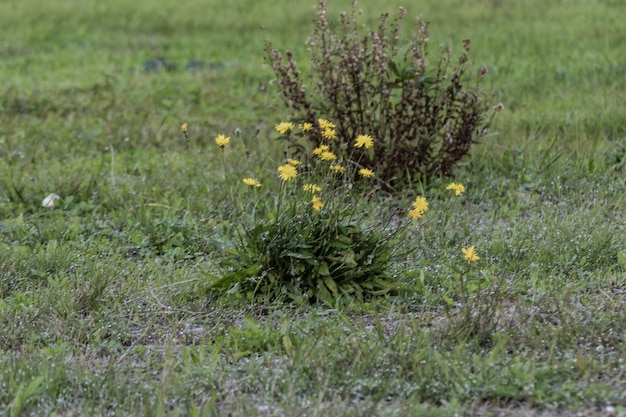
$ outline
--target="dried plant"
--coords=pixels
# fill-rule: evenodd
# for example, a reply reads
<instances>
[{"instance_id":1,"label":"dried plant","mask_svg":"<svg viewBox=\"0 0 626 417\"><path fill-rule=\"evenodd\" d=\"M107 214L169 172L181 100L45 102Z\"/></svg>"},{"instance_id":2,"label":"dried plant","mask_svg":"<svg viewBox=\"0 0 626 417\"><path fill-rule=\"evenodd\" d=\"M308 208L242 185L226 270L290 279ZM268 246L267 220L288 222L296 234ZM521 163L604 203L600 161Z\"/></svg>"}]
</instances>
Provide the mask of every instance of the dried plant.
<instances>
[{"instance_id":1,"label":"dried plant","mask_svg":"<svg viewBox=\"0 0 626 417\"><path fill-rule=\"evenodd\" d=\"M428 55L428 24L418 20L415 32L409 42L401 43L399 33L406 12L401 7L391 22L387 13L381 14L377 29L362 29L359 24L359 13L354 0L350 13L341 13L338 24L328 21L326 1L320 0L317 24L307 43L311 64L310 89L296 64L293 53L288 51L283 55L266 40L266 57L274 71L283 100L294 121L312 123L316 129L311 129L308 139L315 147L320 144L320 126L315 122L321 114L337 122L337 138L348 148L357 136L365 132L377 138L374 151L358 162L365 168L375 168L383 183L392 189L437 175L450 176L461 159L469 153L471 146L486 134L495 113L483 96L481 85L487 70L470 71L468 56L471 41L464 39L462 54L454 60L450 47L443 48L439 58L431 62Z\"/></svg>"}]
</instances>

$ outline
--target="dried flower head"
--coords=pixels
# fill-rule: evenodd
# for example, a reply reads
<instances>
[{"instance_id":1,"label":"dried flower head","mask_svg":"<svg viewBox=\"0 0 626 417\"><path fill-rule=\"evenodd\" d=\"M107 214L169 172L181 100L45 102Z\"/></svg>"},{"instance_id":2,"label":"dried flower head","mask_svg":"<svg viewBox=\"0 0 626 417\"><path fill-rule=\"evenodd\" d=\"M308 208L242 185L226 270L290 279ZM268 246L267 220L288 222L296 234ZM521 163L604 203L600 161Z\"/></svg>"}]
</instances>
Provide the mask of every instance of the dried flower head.
<instances>
[{"instance_id":1,"label":"dried flower head","mask_svg":"<svg viewBox=\"0 0 626 417\"><path fill-rule=\"evenodd\" d=\"M42 207L50 208L55 206L56 202L56 201L61 199L61 197L55 193L51 193L43 199L42 203Z\"/></svg>"}]
</instances>

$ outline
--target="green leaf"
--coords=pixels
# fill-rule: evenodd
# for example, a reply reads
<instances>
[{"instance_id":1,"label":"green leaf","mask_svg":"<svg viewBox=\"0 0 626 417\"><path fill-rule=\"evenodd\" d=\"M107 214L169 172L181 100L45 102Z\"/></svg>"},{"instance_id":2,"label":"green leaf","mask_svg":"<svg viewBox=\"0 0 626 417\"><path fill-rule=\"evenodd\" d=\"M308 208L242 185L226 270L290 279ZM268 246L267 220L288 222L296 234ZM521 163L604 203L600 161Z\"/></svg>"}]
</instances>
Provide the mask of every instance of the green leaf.
<instances>
[{"instance_id":1,"label":"green leaf","mask_svg":"<svg viewBox=\"0 0 626 417\"><path fill-rule=\"evenodd\" d=\"M393 60L389 59L388 60L388 64L389 68L393 74L397 77L400 77L400 72L396 64Z\"/></svg>"},{"instance_id":2,"label":"green leaf","mask_svg":"<svg viewBox=\"0 0 626 417\"><path fill-rule=\"evenodd\" d=\"M454 305L454 300L448 296L444 295L442 297L445 302L450 306Z\"/></svg>"},{"instance_id":3,"label":"green leaf","mask_svg":"<svg viewBox=\"0 0 626 417\"><path fill-rule=\"evenodd\" d=\"M246 278L258 275L262 268L262 263L257 263L243 270L235 271L226 274L209 285L209 288L220 289L226 289L230 287L233 283L241 281Z\"/></svg>"},{"instance_id":4,"label":"green leaf","mask_svg":"<svg viewBox=\"0 0 626 417\"><path fill-rule=\"evenodd\" d=\"M334 248L340 250L349 249L353 244L353 240L349 237L344 235L340 235L338 236L330 242L330 246Z\"/></svg>"},{"instance_id":5,"label":"green leaf","mask_svg":"<svg viewBox=\"0 0 626 417\"><path fill-rule=\"evenodd\" d=\"M283 347L284 345L285 351L289 354L291 354L293 351L293 345L291 339L288 334L284 334L282 337Z\"/></svg>"},{"instance_id":6,"label":"green leaf","mask_svg":"<svg viewBox=\"0 0 626 417\"><path fill-rule=\"evenodd\" d=\"M329 268L327 263L325 262L321 262L318 267L317 269L317 273L320 275L325 276L329 276L330 274Z\"/></svg>"},{"instance_id":7,"label":"green leaf","mask_svg":"<svg viewBox=\"0 0 626 417\"><path fill-rule=\"evenodd\" d=\"M619 251L617 254L618 265L623 269L626 269L626 253Z\"/></svg>"},{"instance_id":8,"label":"green leaf","mask_svg":"<svg viewBox=\"0 0 626 417\"><path fill-rule=\"evenodd\" d=\"M45 379L44 376L38 376L31 381L27 386L20 386L12 402L10 409L10 417L17 417L23 413L24 407L29 400L43 392L44 388L42 384Z\"/></svg>"},{"instance_id":9,"label":"green leaf","mask_svg":"<svg viewBox=\"0 0 626 417\"><path fill-rule=\"evenodd\" d=\"M328 276L324 278L324 282L325 284L333 294L336 294L338 291L337 285L336 284L332 277Z\"/></svg>"},{"instance_id":10,"label":"green leaf","mask_svg":"<svg viewBox=\"0 0 626 417\"><path fill-rule=\"evenodd\" d=\"M332 305L333 301L333 298L325 285L320 284L316 292L316 297L320 300Z\"/></svg>"},{"instance_id":11,"label":"green leaf","mask_svg":"<svg viewBox=\"0 0 626 417\"><path fill-rule=\"evenodd\" d=\"M348 250L343 256L340 261L342 263L347 267L350 268L354 268L358 266L357 262L355 260L355 254L353 250Z\"/></svg>"},{"instance_id":12,"label":"green leaf","mask_svg":"<svg viewBox=\"0 0 626 417\"><path fill-rule=\"evenodd\" d=\"M256 322L251 316L247 315L245 315L244 322L247 328L253 333L257 335L261 335L261 331L258 326Z\"/></svg>"},{"instance_id":13,"label":"green leaf","mask_svg":"<svg viewBox=\"0 0 626 417\"><path fill-rule=\"evenodd\" d=\"M293 258L305 260L309 260L313 258L313 255L309 252L288 252L287 251L286 256Z\"/></svg>"}]
</instances>

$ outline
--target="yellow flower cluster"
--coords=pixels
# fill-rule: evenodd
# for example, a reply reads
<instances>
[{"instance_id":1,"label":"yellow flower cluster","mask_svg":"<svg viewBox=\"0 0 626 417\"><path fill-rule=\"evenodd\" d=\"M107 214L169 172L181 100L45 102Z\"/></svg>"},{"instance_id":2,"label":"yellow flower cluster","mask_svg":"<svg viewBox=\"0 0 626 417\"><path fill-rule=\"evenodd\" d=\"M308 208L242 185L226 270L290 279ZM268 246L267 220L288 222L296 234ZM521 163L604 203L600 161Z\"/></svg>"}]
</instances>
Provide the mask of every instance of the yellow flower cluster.
<instances>
[{"instance_id":1,"label":"yellow flower cluster","mask_svg":"<svg viewBox=\"0 0 626 417\"><path fill-rule=\"evenodd\" d=\"M311 130L312 130L313 126L312 123L300 123L298 126L299 129L303 132L307 132Z\"/></svg>"},{"instance_id":2,"label":"yellow flower cluster","mask_svg":"<svg viewBox=\"0 0 626 417\"><path fill-rule=\"evenodd\" d=\"M320 145L320 146L316 148L312 151L313 155L320 155L324 152L326 152L330 150L330 147L327 145Z\"/></svg>"},{"instance_id":3,"label":"yellow flower cluster","mask_svg":"<svg viewBox=\"0 0 626 417\"><path fill-rule=\"evenodd\" d=\"M446 188L446 190L452 190L454 191L456 196L458 196L464 193L465 192L465 188L463 184L459 183L450 183Z\"/></svg>"},{"instance_id":4,"label":"yellow flower cluster","mask_svg":"<svg viewBox=\"0 0 626 417\"><path fill-rule=\"evenodd\" d=\"M414 219L420 219L429 208L428 202L426 198L422 196L417 196L413 203L413 209L409 211L409 216Z\"/></svg>"},{"instance_id":5,"label":"yellow flower cluster","mask_svg":"<svg viewBox=\"0 0 626 417\"><path fill-rule=\"evenodd\" d=\"M429 208L428 200L422 196L417 196L412 205L413 207L408 213L409 216L414 219L420 219ZM461 248L464 258L469 264L477 261L481 258L477 254L474 244L466 248L465 247ZM461 183L451 183L447 185L446 190L450 190L454 191L457 197L465 192L465 186Z\"/></svg>"},{"instance_id":6,"label":"yellow flower cluster","mask_svg":"<svg viewBox=\"0 0 626 417\"><path fill-rule=\"evenodd\" d=\"M317 122L320 128L322 136L323 137L327 139L335 139L337 138L337 134L335 129L336 125L327 119L319 118Z\"/></svg>"},{"instance_id":7,"label":"yellow flower cluster","mask_svg":"<svg viewBox=\"0 0 626 417\"><path fill-rule=\"evenodd\" d=\"M345 170L346 169L342 166L337 164L333 164L328 168L332 171L337 174L340 174L344 172Z\"/></svg>"},{"instance_id":8,"label":"yellow flower cluster","mask_svg":"<svg viewBox=\"0 0 626 417\"><path fill-rule=\"evenodd\" d=\"M330 129L332 130L336 128L336 125L327 119L319 118L318 120L318 124L322 130Z\"/></svg>"},{"instance_id":9,"label":"yellow flower cluster","mask_svg":"<svg viewBox=\"0 0 626 417\"><path fill-rule=\"evenodd\" d=\"M319 192L321 191L321 187L315 184L308 183L303 186L303 190L305 191L314 193Z\"/></svg>"},{"instance_id":10,"label":"yellow flower cluster","mask_svg":"<svg viewBox=\"0 0 626 417\"><path fill-rule=\"evenodd\" d=\"M289 122L281 122L275 126L275 130L279 133L281 134L285 134L290 131L294 129L294 127L293 123Z\"/></svg>"}]
</instances>

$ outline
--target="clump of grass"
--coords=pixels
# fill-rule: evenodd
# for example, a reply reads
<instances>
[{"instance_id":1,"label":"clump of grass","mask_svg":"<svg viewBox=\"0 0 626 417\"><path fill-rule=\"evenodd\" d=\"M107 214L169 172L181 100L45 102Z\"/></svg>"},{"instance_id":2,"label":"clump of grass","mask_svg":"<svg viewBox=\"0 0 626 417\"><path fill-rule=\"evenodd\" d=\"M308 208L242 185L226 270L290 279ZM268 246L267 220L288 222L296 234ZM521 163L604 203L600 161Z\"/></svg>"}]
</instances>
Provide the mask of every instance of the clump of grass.
<instances>
[{"instance_id":1,"label":"clump of grass","mask_svg":"<svg viewBox=\"0 0 626 417\"><path fill-rule=\"evenodd\" d=\"M294 120L313 123L306 139L317 146L326 129L316 122L320 113L326 114L338 122L335 135L344 146L351 146L350 141L364 130L378 138L372 152L362 158L362 164L367 168L376 167L379 177L384 179L388 188L401 188L417 180L440 175L451 176L459 162L487 132L497 108L492 109L486 99L481 86L487 72L486 68L480 68L472 74L469 62L470 39L463 40L460 57L453 59L451 48L445 47L437 60L430 60L428 46L429 42L428 25L424 22L419 22L412 38L407 42L401 42L399 34L405 12L402 7L389 25L388 13L382 14L377 28L362 30L359 23L359 13L353 0L351 13L342 13L337 24L328 20L326 1L320 0L317 24L307 43L312 66L311 83L306 82L299 71L292 52L286 51L286 59L266 40L266 58L273 70L285 105Z\"/></svg>"}]
</instances>

